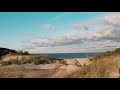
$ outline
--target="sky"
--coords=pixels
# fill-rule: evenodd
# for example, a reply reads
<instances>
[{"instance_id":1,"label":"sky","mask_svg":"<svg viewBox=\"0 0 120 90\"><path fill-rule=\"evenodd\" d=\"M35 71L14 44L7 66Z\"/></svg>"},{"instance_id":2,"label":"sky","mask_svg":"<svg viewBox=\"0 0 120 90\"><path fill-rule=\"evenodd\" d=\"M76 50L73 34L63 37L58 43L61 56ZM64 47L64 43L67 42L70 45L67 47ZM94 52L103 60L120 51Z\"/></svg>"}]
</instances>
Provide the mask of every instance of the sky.
<instances>
[{"instance_id":1,"label":"sky","mask_svg":"<svg viewBox=\"0 0 120 90\"><path fill-rule=\"evenodd\" d=\"M28 51L31 53L71 53L90 52L103 52L108 50L112 50L116 48L120 47L120 13L114 12L0 12L0 47L8 48L18 50Z\"/></svg>"}]
</instances>

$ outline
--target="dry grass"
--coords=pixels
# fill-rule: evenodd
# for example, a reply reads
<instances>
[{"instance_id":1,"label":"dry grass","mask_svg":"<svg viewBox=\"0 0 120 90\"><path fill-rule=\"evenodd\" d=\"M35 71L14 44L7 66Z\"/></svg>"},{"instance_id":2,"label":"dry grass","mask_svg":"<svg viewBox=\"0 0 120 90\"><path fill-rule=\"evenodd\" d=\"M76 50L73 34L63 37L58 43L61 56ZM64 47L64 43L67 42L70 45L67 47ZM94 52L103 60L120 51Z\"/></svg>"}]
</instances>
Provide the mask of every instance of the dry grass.
<instances>
[{"instance_id":1,"label":"dry grass","mask_svg":"<svg viewBox=\"0 0 120 90\"><path fill-rule=\"evenodd\" d=\"M0 70L0 78L47 78L51 73L55 71L54 69L49 69L51 70L48 69L44 69L46 70L42 69L44 70L40 69L21 69L23 68L19 69L8 69L4 68L4 70Z\"/></svg>"},{"instance_id":2,"label":"dry grass","mask_svg":"<svg viewBox=\"0 0 120 90\"><path fill-rule=\"evenodd\" d=\"M93 64L89 65L86 67L84 67L80 70L74 73L72 73L72 74L67 76L67 78L102 78L115 77L119 77L119 70L120 60L120 56L111 56L107 58L103 58L105 59L99 61L95 61Z\"/></svg>"},{"instance_id":3,"label":"dry grass","mask_svg":"<svg viewBox=\"0 0 120 90\"><path fill-rule=\"evenodd\" d=\"M36 65L42 64L46 64L55 63L57 61L62 60L60 59L53 58L46 56L31 56L28 58L27 58L23 56L21 59L22 60L14 59L13 60L11 59L7 61L0 60L1 67L2 66L15 64L19 65L23 64L27 64L34 63Z\"/></svg>"}]
</instances>

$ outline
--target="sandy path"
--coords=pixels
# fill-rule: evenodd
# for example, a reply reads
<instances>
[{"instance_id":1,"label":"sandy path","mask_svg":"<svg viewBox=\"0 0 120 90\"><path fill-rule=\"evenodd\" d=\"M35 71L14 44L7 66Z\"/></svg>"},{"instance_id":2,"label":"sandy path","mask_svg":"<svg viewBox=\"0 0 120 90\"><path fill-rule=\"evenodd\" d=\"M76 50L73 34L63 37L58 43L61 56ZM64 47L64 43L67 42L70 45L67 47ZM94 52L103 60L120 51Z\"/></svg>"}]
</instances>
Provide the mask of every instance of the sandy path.
<instances>
[{"instance_id":1,"label":"sandy path","mask_svg":"<svg viewBox=\"0 0 120 90\"><path fill-rule=\"evenodd\" d=\"M86 58L75 58L73 59L64 59L64 62L65 60L67 64L72 64L73 65L78 62L83 66L84 64L87 65L91 64L93 62L88 60L90 59ZM76 63L76 61L77 61L77 62Z\"/></svg>"}]
</instances>

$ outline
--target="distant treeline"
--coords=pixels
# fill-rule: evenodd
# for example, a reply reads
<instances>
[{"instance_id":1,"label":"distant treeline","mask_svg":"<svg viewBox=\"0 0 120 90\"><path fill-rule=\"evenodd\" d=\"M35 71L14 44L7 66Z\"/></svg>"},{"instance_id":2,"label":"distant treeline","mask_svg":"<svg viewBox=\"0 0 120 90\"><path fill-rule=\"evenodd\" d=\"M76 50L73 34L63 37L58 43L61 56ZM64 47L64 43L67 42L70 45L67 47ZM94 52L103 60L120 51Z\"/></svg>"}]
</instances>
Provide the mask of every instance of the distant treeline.
<instances>
[{"instance_id":1,"label":"distant treeline","mask_svg":"<svg viewBox=\"0 0 120 90\"><path fill-rule=\"evenodd\" d=\"M18 54L26 55L30 55L28 51L17 51Z\"/></svg>"},{"instance_id":2,"label":"distant treeline","mask_svg":"<svg viewBox=\"0 0 120 90\"><path fill-rule=\"evenodd\" d=\"M18 51L6 48L0 48L0 57L4 56L2 55L13 54L18 54L25 55L29 55L29 52L27 51Z\"/></svg>"}]
</instances>

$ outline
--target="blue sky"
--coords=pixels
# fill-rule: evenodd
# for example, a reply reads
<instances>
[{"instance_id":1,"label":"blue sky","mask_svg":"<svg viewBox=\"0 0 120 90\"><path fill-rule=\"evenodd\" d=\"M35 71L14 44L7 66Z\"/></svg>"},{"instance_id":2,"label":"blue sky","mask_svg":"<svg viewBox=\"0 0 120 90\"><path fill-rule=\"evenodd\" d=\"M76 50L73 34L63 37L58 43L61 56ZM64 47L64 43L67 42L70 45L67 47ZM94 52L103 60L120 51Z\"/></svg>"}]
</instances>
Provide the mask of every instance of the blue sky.
<instances>
[{"instance_id":1,"label":"blue sky","mask_svg":"<svg viewBox=\"0 0 120 90\"><path fill-rule=\"evenodd\" d=\"M26 50L32 53L55 53L78 52L85 52L104 51L108 49L112 49L114 47L105 49L106 48L97 49L97 50L93 48L94 49L86 49L86 47L95 43L97 48L97 44L101 42L101 41L93 41L87 40L81 35L91 35L92 29L94 30L95 29L96 30L95 34L97 32L96 28L98 28L96 22L98 22L99 23L97 19L106 15L106 16L111 17L110 15L115 15L114 13L100 12L0 12L0 47L2 47L20 50ZM107 39L109 40L103 40L102 42L118 43L120 43L117 41L113 42L113 38L112 40ZM119 20L119 16L115 19ZM73 36L77 36L76 38ZM106 20L110 21L109 19ZM103 28L103 25L102 27L99 28ZM84 40L81 39L82 37ZM68 41L63 41L66 40ZM82 45L81 43L82 41Z\"/></svg>"}]
</instances>

